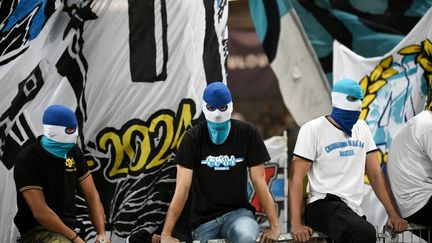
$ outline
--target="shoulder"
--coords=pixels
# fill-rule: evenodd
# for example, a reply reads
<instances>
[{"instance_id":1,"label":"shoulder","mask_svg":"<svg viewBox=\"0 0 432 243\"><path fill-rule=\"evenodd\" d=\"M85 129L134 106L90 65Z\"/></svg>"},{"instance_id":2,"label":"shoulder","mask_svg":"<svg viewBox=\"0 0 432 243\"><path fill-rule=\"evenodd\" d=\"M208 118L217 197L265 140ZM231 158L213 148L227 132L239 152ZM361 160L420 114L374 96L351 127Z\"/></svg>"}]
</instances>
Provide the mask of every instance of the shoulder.
<instances>
[{"instance_id":1,"label":"shoulder","mask_svg":"<svg viewBox=\"0 0 432 243\"><path fill-rule=\"evenodd\" d=\"M325 116L321 116L319 117L314 119L307 122L301 126L301 129L304 130L315 129L319 128L325 123L329 122Z\"/></svg>"},{"instance_id":2,"label":"shoulder","mask_svg":"<svg viewBox=\"0 0 432 243\"><path fill-rule=\"evenodd\" d=\"M194 136L201 134L205 129L207 129L206 121L201 121L191 127L186 131L186 134Z\"/></svg>"},{"instance_id":3,"label":"shoulder","mask_svg":"<svg viewBox=\"0 0 432 243\"><path fill-rule=\"evenodd\" d=\"M203 136L205 131L206 133L207 131L207 126L206 121L201 121L199 122L188 129L184 134L182 141L195 141L200 140Z\"/></svg>"},{"instance_id":4,"label":"shoulder","mask_svg":"<svg viewBox=\"0 0 432 243\"><path fill-rule=\"evenodd\" d=\"M42 147L38 145L39 141L37 140L33 142L32 142L26 146L19 152L15 158L14 163L14 175L22 174L35 173L35 170L43 169L45 165L42 158L43 156L43 151L41 151Z\"/></svg>"},{"instance_id":5,"label":"shoulder","mask_svg":"<svg viewBox=\"0 0 432 243\"><path fill-rule=\"evenodd\" d=\"M37 141L34 141L25 146L18 154L15 159L15 163L18 163L23 162L29 159L30 158L39 157L40 155L40 149L43 147L39 146L38 147L39 140L35 140Z\"/></svg>"},{"instance_id":6,"label":"shoulder","mask_svg":"<svg viewBox=\"0 0 432 243\"><path fill-rule=\"evenodd\" d=\"M425 137L430 137L432 132L432 114L428 111L427 110L418 114L407 122L403 129L413 129L418 137L422 137L427 136Z\"/></svg>"},{"instance_id":7,"label":"shoulder","mask_svg":"<svg viewBox=\"0 0 432 243\"><path fill-rule=\"evenodd\" d=\"M252 124L248 122L239 120L231 119L231 126L233 130L237 131L238 134L242 134L250 136L251 135L259 135L260 137L260 134L257 128Z\"/></svg>"},{"instance_id":8,"label":"shoulder","mask_svg":"<svg viewBox=\"0 0 432 243\"><path fill-rule=\"evenodd\" d=\"M369 130L369 127L365 120L363 120L359 119L356 123L355 125L361 129L365 129Z\"/></svg>"}]
</instances>

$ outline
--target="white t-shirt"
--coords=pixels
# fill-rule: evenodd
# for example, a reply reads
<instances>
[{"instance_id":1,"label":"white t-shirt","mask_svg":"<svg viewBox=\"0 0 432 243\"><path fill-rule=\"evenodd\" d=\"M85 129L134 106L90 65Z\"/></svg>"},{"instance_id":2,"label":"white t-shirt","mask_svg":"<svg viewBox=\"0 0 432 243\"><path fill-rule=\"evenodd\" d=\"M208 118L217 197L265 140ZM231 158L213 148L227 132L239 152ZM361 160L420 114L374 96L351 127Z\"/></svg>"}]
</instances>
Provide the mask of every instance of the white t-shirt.
<instances>
[{"instance_id":1,"label":"white t-shirt","mask_svg":"<svg viewBox=\"0 0 432 243\"><path fill-rule=\"evenodd\" d=\"M323 199L329 193L339 196L350 208L360 216L364 215L361 205L363 196L366 153L376 150L376 146L368 126L363 120L358 120L352 130L352 138L348 135L331 123L326 117L322 116L307 123L302 126L299 132L294 152L295 155L312 162L311 170L308 172L309 188L308 204L319 199Z\"/></svg>"},{"instance_id":2,"label":"white t-shirt","mask_svg":"<svg viewBox=\"0 0 432 243\"><path fill-rule=\"evenodd\" d=\"M405 218L412 215L424 206L432 195L432 114L428 111L424 111L409 120L399 131L393 139L389 152L389 159L387 165L388 175L391 188L402 215Z\"/></svg>"}]
</instances>

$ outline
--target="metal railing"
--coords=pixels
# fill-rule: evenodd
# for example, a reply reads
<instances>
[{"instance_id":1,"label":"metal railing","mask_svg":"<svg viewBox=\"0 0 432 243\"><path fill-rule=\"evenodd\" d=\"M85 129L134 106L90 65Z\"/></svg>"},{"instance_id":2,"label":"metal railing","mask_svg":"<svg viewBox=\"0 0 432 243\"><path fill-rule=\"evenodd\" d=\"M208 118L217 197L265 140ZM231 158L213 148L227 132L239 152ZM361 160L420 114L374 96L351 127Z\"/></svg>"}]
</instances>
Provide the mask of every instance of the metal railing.
<instances>
[{"instance_id":1,"label":"metal railing","mask_svg":"<svg viewBox=\"0 0 432 243\"><path fill-rule=\"evenodd\" d=\"M402 242L412 243L423 242L432 242L432 231L431 233L432 228L426 226L410 223L406 231L401 233L396 233L392 231L389 227L385 225L381 233L378 233L379 242L387 243Z\"/></svg>"},{"instance_id":2,"label":"metal railing","mask_svg":"<svg viewBox=\"0 0 432 243\"><path fill-rule=\"evenodd\" d=\"M394 233L388 226L384 226L381 232L377 232L377 242L382 243L394 243L398 242L411 243L432 242L432 228L426 226L410 223L406 231L401 233ZM325 242L330 243L325 239L329 237L323 233L315 231L308 242L317 243ZM282 233L279 238L276 242L281 243L289 243L294 242L293 238L291 233ZM210 243L230 243L230 241L223 239L214 239L207 242ZM193 243L200 243L200 241L193 241ZM257 240L258 243L261 236L261 234Z\"/></svg>"},{"instance_id":3,"label":"metal railing","mask_svg":"<svg viewBox=\"0 0 432 243\"><path fill-rule=\"evenodd\" d=\"M311 237L311 238L308 242L318 243L319 242L325 242L325 238L327 238L328 237L324 234L319 232L314 232ZM274 241L279 243L288 242L294 242L291 233L282 233L279 237L277 241ZM223 239L215 239L207 241L209 243L231 243L230 241ZM200 241L196 240L192 242L195 243L200 243ZM259 242L259 240L261 236L261 234L260 234L256 242Z\"/></svg>"}]
</instances>

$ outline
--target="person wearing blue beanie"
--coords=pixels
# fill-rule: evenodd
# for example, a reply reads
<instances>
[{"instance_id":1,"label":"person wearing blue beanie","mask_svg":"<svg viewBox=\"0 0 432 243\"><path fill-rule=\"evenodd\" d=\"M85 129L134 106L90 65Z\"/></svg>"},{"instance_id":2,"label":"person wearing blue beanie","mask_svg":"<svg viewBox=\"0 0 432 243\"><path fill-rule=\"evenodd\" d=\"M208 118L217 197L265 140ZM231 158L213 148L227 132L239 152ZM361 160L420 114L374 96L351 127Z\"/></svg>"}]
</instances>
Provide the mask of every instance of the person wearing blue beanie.
<instances>
[{"instance_id":1,"label":"person wearing blue beanie","mask_svg":"<svg viewBox=\"0 0 432 243\"><path fill-rule=\"evenodd\" d=\"M75 144L78 134L78 123L74 112L66 106L58 105L51 105L44 110L42 121L44 130L43 135L38 137L36 141L25 147L17 156L15 160L14 176L17 192L17 201L18 211L14 219L16 225L21 235L21 242L27 243L38 242L84 242L84 227L76 218L75 210L76 204L75 198L77 189L81 190L87 205L91 220L97 233L96 242L110 242L106 235L104 210L90 172L88 168L81 149Z\"/></svg>"},{"instance_id":2,"label":"person wearing blue beanie","mask_svg":"<svg viewBox=\"0 0 432 243\"><path fill-rule=\"evenodd\" d=\"M332 89L332 110L330 115L320 117L310 121L301 126L297 139L294 151L289 179L289 210L291 214L291 232L295 241L306 242L314 230L322 232L329 236L334 242L353 242L376 243L376 231L374 226L366 220L361 204L363 198L364 182L364 175L366 174L375 193L385 208L388 214L388 224L396 232L403 232L407 226L407 221L402 219L378 162L377 148L368 126L365 121L359 119L362 108L363 90L355 80L345 79L336 82ZM309 183L308 190L307 203L304 213L304 221L302 221L301 206L303 198L303 182L306 175Z\"/></svg>"},{"instance_id":3,"label":"person wearing blue beanie","mask_svg":"<svg viewBox=\"0 0 432 243\"><path fill-rule=\"evenodd\" d=\"M274 205L274 201L264 179L264 162L270 160L268 152L256 128L248 123L232 119L233 104L231 94L227 86L221 82L213 82L206 87L203 93L203 103L202 108L206 120L198 124L187 131L176 154L177 172L176 187L174 195L168 210L161 236L162 242L174 242L178 240L172 237L172 231L182 211L191 188L191 206L190 225L192 229L192 238L201 242L206 242L211 239L218 239L223 238L233 242L251 243L257 240L259 233L259 228L254 216L255 208L249 203L247 193L247 177L248 169L256 192L267 215L270 223L270 228L262 234L261 240L267 241L278 240L280 233L280 228Z\"/></svg>"}]
</instances>

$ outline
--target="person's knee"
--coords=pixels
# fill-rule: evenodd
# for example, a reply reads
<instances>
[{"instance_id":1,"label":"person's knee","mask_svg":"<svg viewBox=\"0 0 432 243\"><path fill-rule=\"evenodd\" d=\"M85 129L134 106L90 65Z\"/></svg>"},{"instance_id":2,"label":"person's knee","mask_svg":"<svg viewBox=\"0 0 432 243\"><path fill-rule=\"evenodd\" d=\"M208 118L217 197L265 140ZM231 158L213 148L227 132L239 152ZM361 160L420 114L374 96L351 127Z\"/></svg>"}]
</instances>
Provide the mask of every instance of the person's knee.
<instances>
[{"instance_id":1,"label":"person's knee","mask_svg":"<svg viewBox=\"0 0 432 243\"><path fill-rule=\"evenodd\" d=\"M363 226L361 230L361 234L363 234L369 238L371 239L375 239L376 241L376 229L373 227L374 226L368 223Z\"/></svg>"},{"instance_id":2,"label":"person's knee","mask_svg":"<svg viewBox=\"0 0 432 243\"><path fill-rule=\"evenodd\" d=\"M257 233L253 231L241 230L238 229L238 230L233 231L231 237L228 237L234 242L242 242L249 243L256 242L258 235Z\"/></svg>"},{"instance_id":3,"label":"person's knee","mask_svg":"<svg viewBox=\"0 0 432 243\"><path fill-rule=\"evenodd\" d=\"M31 236L23 241L24 243L29 242L36 242L55 243L71 243L72 241L64 235L48 231L41 231Z\"/></svg>"},{"instance_id":4,"label":"person's knee","mask_svg":"<svg viewBox=\"0 0 432 243\"><path fill-rule=\"evenodd\" d=\"M361 225L360 225L354 229L353 228L352 234L352 238L355 240L352 242L362 242L366 243L368 242L375 243L377 238L376 235L376 229L369 223L365 223Z\"/></svg>"},{"instance_id":5,"label":"person's knee","mask_svg":"<svg viewBox=\"0 0 432 243\"><path fill-rule=\"evenodd\" d=\"M251 219L246 219L244 220L236 221L229 233L228 238L234 242L256 242L257 236L258 238L259 230L258 225L255 220Z\"/></svg>"},{"instance_id":6,"label":"person's knee","mask_svg":"<svg viewBox=\"0 0 432 243\"><path fill-rule=\"evenodd\" d=\"M250 234L241 234L243 235L238 235L238 237L235 242L242 242L249 243L256 242L257 236Z\"/></svg>"}]
</instances>

